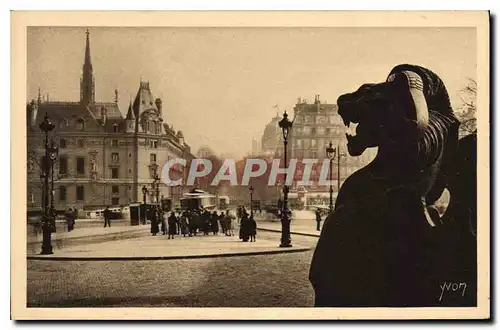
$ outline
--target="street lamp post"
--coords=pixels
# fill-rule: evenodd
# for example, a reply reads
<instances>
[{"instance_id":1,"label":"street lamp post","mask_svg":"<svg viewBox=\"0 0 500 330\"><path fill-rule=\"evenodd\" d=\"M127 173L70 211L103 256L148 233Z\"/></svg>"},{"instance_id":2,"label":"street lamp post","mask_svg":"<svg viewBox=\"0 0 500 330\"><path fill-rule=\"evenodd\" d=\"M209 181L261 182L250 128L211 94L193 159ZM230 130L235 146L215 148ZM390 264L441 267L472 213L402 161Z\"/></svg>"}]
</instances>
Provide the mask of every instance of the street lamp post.
<instances>
[{"instance_id":1,"label":"street lamp post","mask_svg":"<svg viewBox=\"0 0 500 330\"><path fill-rule=\"evenodd\" d=\"M254 189L253 186L251 186L249 187L250 197L250 203L251 201L250 208L250 216L253 217L253 193Z\"/></svg>"},{"instance_id":2,"label":"street lamp post","mask_svg":"<svg viewBox=\"0 0 500 330\"><path fill-rule=\"evenodd\" d=\"M285 172L284 182L283 189L283 205L281 221L282 225L282 231L281 242L280 247L292 247L290 233L290 217L288 207L288 196L289 188L287 185L287 173ZM278 122L279 126L282 130L283 135L284 151L284 162L286 167L288 166L287 161L287 151L288 139L290 131L292 127L292 122L288 118L286 110L283 115L283 119Z\"/></svg>"},{"instance_id":3,"label":"street lamp post","mask_svg":"<svg viewBox=\"0 0 500 330\"><path fill-rule=\"evenodd\" d=\"M157 207L159 203L160 202L159 197L159 177L156 170L155 172L154 170L153 179L154 179L153 184L155 191L155 196Z\"/></svg>"},{"instance_id":4,"label":"street lamp post","mask_svg":"<svg viewBox=\"0 0 500 330\"><path fill-rule=\"evenodd\" d=\"M144 217L143 224L146 224L147 218L147 211L146 200L146 196L148 192L148 190L146 186L144 186L142 187L143 199Z\"/></svg>"},{"instance_id":5,"label":"street lamp post","mask_svg":"<svg viewBox=\"0 0 500 330\"><path fill-rule=\"evenodd\" d=\"M326 149L326 153L329 160L329 166L330 164L329 173L330 184L329 195L330 198L329 203L329 213L333 212L333 196L332 175L332 170L333 172L332 166L336 153L336 148L333 148L333 145L331 141Z\"/></svg>"},{"instance_id":6,"label":"street lamp post","mask_svg":"<svg viewBox=\"0 0 500 330\"><path fill-rule=\"evenodd\" d=\"M42 248L41 255L53 254L53 251L51 243L52 223L52 218L53 214L49 210L49 178L51 167L51 152L49 142L49 133L54 129L54 125L49 118L46 112L43 122L39 126L40 130L45 133L45 142L44 146L45 152L43 159L42 169L44 182L43 187L43 204L44 212L42 225L43 235Z\"/></svg>"},{"instance_id":7,"label":"street lamp post","mask_svg":"<svg viewBox=\"0 0 500 330\"><path fill-rule=\"evenodd\" d=\"M55 210L54 201L55 197L54 182L54 164L58 156L59 147L51 140L51 142L49 148L49 155L51 167L51 200L50 209L51 215L55 217Z\"/></svg>"}]
</instances>

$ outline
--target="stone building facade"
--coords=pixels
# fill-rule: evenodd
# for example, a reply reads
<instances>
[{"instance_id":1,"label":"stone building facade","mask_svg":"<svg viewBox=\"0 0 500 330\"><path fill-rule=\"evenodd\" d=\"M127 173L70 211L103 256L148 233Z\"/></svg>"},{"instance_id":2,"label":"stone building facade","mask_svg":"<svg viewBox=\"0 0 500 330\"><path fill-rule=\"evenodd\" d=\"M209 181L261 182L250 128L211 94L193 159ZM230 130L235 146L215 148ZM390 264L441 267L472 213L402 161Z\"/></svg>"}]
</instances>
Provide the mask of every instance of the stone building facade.
<instances>
[{"instance_id":1,"label":"stone building facade","mask_svg":"<svg viewBox=\"0 0 500 330\"><path fill-rule=\"evenodd\" d=\"M83 72L80 84L81 93L79 102L59 102L42 100L40 93L37 100L32 100L27 106L28 208L39 208L41 204L42 189L41 172L41 158L44 154L44 133L40 131L39 125L47 114L55 126L50 135L59 148L59 155L54 170L54 202L56 209L63 209L72 206L82 209L97 208L107 205L125 205L143 200L142 187L146 186L150 192L147 201L155 202L155 190L152 185L155 171L161 176L162 167L170 158L183 158L192 159L189 145L185 142L183 132L175 131L164 119L161 99L153 97L149 83L141 81L134 101L130 103L125 118L118 107L118 92L115 91L115 102L95 102L95 83L90 54L90 38L87 30ZM170 187L160 182L159 187L160 197L175 202L182 193L182 187ZM174 168L178 175L185 176L186 168Z\"/></svg>"},{"instance_id":2,"label":"stone building facade","mask_svg":"<svg viewBox=\"0 0 500 330\"><path fill-rule=\"evenodd\" d=\"M333 147L340 150L342 156L340 160L340 181L342 182L355 171L369 163L374 157L377 149L367 149L363 155L356 157L350 157L347 152L347 141L345 135L346 131L342 119L338 114L337 104L321 103L320 96L316 94L314 104L300 98L295 105L292 112L288 111L289 119L294 121L289 137L287 152L288 159L297 159L300 163L300 159L316 159L320 162L327 158L326 151L327 146L332 142ZM283 116L275 116L265 127L262 137L262 144L261 154L283 159L284 155L284 150L282 132L278 124ZM330 188L318 186L314 184L306 189L314 191L326 191ZM335 181L335 190L337 175L337 159L334 159L332 178ZM292 188L297 188L295 180Z\"/></svg>"}]
</instances>

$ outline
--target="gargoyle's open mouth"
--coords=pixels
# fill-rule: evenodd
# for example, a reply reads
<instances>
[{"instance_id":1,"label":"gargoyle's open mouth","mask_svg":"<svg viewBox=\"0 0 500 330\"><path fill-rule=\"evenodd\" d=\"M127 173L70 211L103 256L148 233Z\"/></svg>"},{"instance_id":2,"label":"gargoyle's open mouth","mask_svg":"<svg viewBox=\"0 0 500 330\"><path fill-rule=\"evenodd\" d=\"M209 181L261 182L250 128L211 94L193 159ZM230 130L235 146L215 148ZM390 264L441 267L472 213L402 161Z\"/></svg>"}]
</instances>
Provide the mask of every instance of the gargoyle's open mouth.
<instances>
[{"instance_id":1,"label":"gargoyle's open mouth","mask_svg":"<svg viewBox=\"0 0 500 330\"><path fill-rule=\"evenodd\" d=\"M346 131L345 134L347 141L347 145L348 151L351 156L357 156L361 155L368 146L366 138L365 130L364 128L366 124L362 123L359 123L359 119L357 115L358 111L357 109L349 109L347 110L339 107L339 113L344 123Z\"/></svg>"}]
</instances>

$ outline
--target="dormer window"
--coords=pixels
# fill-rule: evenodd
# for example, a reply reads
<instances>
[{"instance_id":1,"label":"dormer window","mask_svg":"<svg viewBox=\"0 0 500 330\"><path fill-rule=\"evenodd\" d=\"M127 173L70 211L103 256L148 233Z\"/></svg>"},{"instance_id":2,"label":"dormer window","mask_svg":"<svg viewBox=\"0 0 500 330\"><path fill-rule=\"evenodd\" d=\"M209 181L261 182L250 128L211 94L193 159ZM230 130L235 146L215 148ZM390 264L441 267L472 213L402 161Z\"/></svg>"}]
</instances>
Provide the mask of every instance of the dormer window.
<instances>
[{"instance_id":1,"label":"dormer window","mask_svg":"<svg viewBox=\"0 0 500 330\"><path fill-rule=\"evenodd\" d=\"M66 119L62 119L64 120L60 121L59 126L59 128L62 128L60 129L68 127L68 120Z\"/></svg>"},{"instance_id":2,"label":"dormer window","mask_svg":"<svg viewBox=\"0 0 500 330\"><path fill-rule=\"evenodd\" d=\"M113 127L113 132L115 133L119 132L119 126L116 124L114 124Z\"/></svg>"},{"instance_id":3,"label":"dormer window","mask_svg":"<svg viewBox=\"0 0 500 330\"><path fill-rule=\"evenodd\" d=\"M78 118L76 122L76 126L77 130L83 131L85 126L84 123L84 119L82 118Z\"/></svg>"}]
</instances>

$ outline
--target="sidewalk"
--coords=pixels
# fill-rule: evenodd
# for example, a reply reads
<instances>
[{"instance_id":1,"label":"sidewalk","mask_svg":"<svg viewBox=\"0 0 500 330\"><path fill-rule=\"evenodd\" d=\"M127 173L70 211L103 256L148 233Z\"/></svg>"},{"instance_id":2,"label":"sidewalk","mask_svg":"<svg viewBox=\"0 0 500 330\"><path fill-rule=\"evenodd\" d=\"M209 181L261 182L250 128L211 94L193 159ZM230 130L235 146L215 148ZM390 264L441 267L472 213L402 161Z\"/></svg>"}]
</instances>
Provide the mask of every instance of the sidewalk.
<instances>
[{"instance_id":1,"label":"sidewalk","mask_svg":"<svg viewBox=\"0 0 500 330\"><path fill-rule=\"evenodd\" d=\"M316 220L292 220L290 226L291 234L315 237L319 237L322 232L316 230ZM258 230L270 231L273 232L281 232L281 221L257 221ZM324 222L322 220L320 228L321 229Z\"/></svg>"},{"instance_id":2,"label":"sidewalk","mask_svg":"<svg viewBox=\"0 0 500 330\"><path fill-rule=\"evenodd\" d=\"M119 240L136 237L148 234L150 230L150 225L140 225L138 226L114 226L105 228L102 226L97 227L77 228L70 232L59 230L55 233L52 234L52 245L55 252L63 247L65 251L69 247L77 245L82 245L94 243L99 243L104 241ZM41 244L43 240L43 235L29 235L27 238L27 250L28 254L34 254L39 253Z\"/></svg>"},{"instance_id":3,"label":"sidewalk","mask_svg":"<svg viewBox=\"0 0 500 330\"><path fill-rule=\"evenodd\" d=\"M200 235L189 237L176 236L175 239L167 239L167 236L145 236L117 241L112 241L68 247L61 250L55 250L53 255L28 254L28 259L33 260L153 260L207 258L252 255L300 252L310 250L312 246L305 246L295 245L291 248L279 248L279 241L257 238L257 242L243 242L236 236L229 237L220 234L206 236Z\"/></svg>"}]
</instances>

